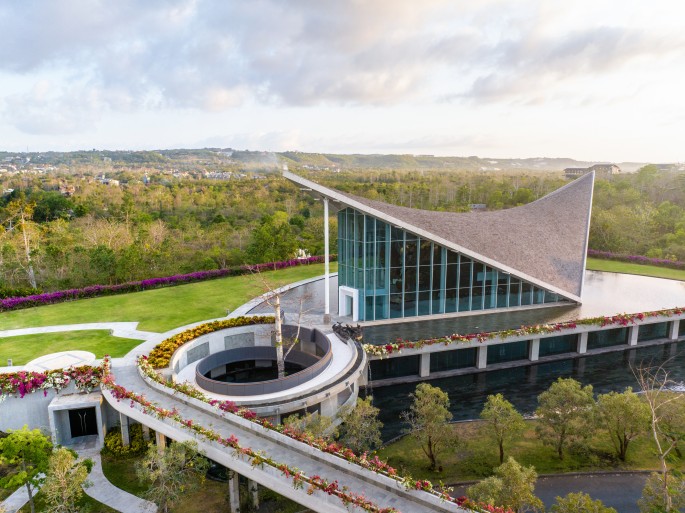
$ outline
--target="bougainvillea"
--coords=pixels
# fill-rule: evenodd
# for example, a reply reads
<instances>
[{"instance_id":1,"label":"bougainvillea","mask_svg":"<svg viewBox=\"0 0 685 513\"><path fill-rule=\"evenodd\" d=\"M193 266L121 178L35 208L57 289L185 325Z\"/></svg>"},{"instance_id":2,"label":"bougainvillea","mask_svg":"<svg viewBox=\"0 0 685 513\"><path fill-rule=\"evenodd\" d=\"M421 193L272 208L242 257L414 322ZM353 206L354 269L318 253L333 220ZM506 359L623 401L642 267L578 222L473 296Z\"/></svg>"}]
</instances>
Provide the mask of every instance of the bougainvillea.
<instances>
[{"instance_id":1,"label":"bougainvillea","mask_svg":"<svg viewBox=\"0 0 685 513\"><path fill-rule=\"evenodd\" d=\"M165 277L154 278L114 285L95 285L77 289L70 289L31 295L10 297L0 300L0 311L5 311L57 303L74 300L126 293L177 285L217 278L243 275L253 272L283 269L296 266L320 263L324 262L324 256L315 256L306 258L236 267L224 269L210 270ZM331 255L329 261L335 261L335 255Z\"/></svg>"},{"instance_id":2,"label":"bougainvillea","mask_svg":"<svg viewBox=\"0 0 685 513\"><path fill-rule=\"evenodd\" d=\"M44 372L24 371L0 374L0 397L18 394L21 399L27 394L42 390L45 396L50 389L57 391L64 389L73 381L78 391L89 393L99 386L102 378L102 367L80 366L66 369L58 369Z\"/></svg>"},{"instance_id":3,"label":"bougainvillea","mask_svg":"<svg viewBox=\"0 0 685 513\"><path fill-rule=\"evenodd\" d=\"M489 332L474 333L465 335L454 334L448 336L414 341L402 340L381 345L363 344L363 348L368 354L381 357L400 352L404 349L419 349L423 347L438 344L448 345L473 342L483 342L497 338L503 340L509 338L551 334L576 328L580 326L627 326L651 317L671 317L685 314L685 307L668 309L632 314L620 314L608 317L596 317L550 324L523 326L517 329L513 329Z\"/></svg>"},{"instance_id":4,"label":"bougainvillea","mask_svg":"<svg viewBox=\"0 0 685 513\"><path fill-rule=\"evenodd\" d=\"M191 328L166 339L153 348L149 356L149 363L155 368L160 368L167 367L174 352L182 345L206 334L225 329L258 324L272 324L275 320L273 316L253 316L251 317L239 317L206 323Z\"/></svg>"}]
</instances>

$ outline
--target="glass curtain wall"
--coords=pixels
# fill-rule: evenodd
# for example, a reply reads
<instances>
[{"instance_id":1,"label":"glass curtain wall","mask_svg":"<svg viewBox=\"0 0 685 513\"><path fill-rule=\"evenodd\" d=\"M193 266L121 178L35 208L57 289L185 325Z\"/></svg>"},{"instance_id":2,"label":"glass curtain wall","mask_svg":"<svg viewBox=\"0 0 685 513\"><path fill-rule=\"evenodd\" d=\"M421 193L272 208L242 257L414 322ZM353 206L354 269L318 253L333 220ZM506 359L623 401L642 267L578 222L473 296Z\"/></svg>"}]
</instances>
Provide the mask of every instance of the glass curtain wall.
<instances>
[{"instance_id":1,"label":"glass curtain wall","mask_svg":"<svg viewBox=\"0 0 685 513\"><path fill-rule=\"evenodd\" d=\"M375 218L361 213L350 207L338 212L338 284L358 289L360 293L359 319L366 321L531 305L566 301L559 296L457 252L453 251Z\"/></svg>"}]
</instances>

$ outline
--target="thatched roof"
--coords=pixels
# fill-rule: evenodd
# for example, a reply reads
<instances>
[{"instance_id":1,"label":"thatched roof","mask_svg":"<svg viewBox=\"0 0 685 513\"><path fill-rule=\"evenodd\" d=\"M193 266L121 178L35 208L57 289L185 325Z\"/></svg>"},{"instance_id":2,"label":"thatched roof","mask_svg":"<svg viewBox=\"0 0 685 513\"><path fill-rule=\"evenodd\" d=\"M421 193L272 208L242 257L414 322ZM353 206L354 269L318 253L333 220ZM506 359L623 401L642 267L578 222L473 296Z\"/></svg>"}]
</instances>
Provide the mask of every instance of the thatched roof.
<instances>
[{"instance_id":1,"label":"thatched roof","mask_svg":"<svg viewBox=\"0 0 685 513\"><path fill-rule=\"evenodd\" d=\"M336 191L288 172L283 172L286 178L342 205L351 207L500 269L575 301L580 301L584 276L594 179L594 172L587 174L534 202L523 206L497 211L462 213L435 212L392 205Z\"/></svg>"}]
</instances>

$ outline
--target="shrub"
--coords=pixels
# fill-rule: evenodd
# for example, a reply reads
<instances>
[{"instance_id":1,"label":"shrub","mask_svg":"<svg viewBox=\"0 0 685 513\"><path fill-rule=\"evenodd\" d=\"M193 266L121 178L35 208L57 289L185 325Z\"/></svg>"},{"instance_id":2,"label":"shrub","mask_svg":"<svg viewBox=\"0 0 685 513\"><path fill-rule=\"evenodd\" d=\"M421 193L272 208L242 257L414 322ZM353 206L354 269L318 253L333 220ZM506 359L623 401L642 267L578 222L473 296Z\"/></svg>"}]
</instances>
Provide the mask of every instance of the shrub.
<instances>
[{"instance_id":1,"label":"shrub","mask_svg":"<svg viewBox=\"0 0 685 513\"><path fill-rule=\"evenodd\" d=\"M130 443L127 447L123 445L121 437L121 431L120 427L113 428L105 435L105 444L102 453L115 458L123 458L132 456L142 454L146 451L148 444L143 438L142 425L138 424L129 425L129 433Z\"/></svg>"}]
</instances>

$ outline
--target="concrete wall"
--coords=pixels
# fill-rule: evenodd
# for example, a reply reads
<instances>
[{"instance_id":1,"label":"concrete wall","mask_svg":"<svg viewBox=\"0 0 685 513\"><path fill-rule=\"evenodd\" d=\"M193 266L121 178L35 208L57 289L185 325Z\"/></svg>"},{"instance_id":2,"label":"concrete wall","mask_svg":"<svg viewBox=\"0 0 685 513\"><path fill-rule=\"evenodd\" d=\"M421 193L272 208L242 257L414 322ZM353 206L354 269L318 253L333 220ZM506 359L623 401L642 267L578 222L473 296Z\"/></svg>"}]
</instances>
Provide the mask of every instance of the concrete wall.
<instances>
[{"instance_id":1,"label":"concrete wall","mask_svg":"<svg viewBox=\"0 0 685 513\"><path fill-rule=\"evenodd\" d=\"M185 344L178 349L171 358L170 365L174 377L186 366L211 354L228 349L244 346L272 346L271 335L274 328L273 324L261 324L224 329L205 335Z\"/></svg>"}]
</instances>

